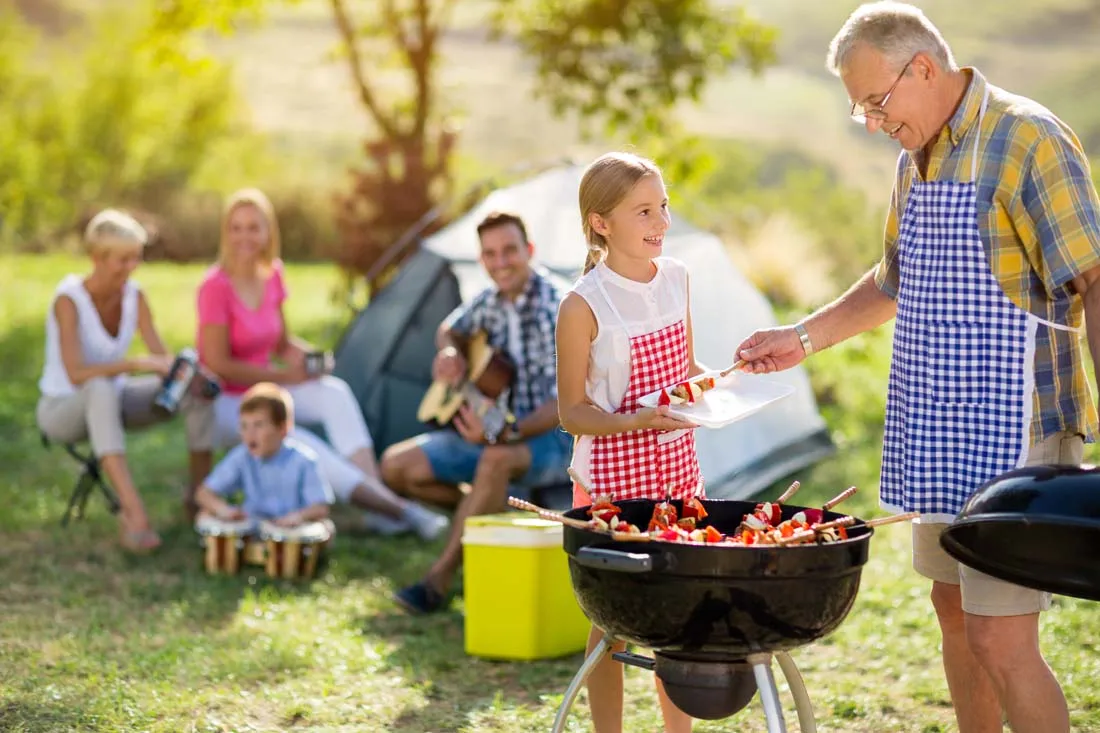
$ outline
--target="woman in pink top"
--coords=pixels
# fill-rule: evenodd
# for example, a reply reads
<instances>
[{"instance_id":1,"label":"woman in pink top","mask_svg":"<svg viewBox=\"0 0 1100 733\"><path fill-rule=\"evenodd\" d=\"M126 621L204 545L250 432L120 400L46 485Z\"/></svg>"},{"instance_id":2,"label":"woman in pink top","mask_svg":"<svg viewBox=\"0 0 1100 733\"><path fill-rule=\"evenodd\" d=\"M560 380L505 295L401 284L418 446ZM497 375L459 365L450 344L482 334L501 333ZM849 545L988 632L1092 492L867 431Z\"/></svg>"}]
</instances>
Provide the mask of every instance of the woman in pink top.
<instances>
[{"instance_id":1,"label":"woman in pink top","mask_svg":"<svg viewBox=\"0 0 1100 733\"><path fill-rule=\"evenodd\" d=\"M238 441L238 412L242 394L257 382L274 382L286 386L294 401L296 423L322 425L332 446L297 426L292 436L315 451L322 471L338 498L390 518L389 526L411 528L429 540L446 528L447 519L398 497L381 482L370 435L353 393L344 381L329 374L311 378L306 369L306 354L314 350L309 344L290 335L283 313L283 303L288 296L279 255L280 238L277 221L270 200L258 189L244 189L231 196L223 213L219 262L208 271L198 291L199 353L201 361L224 381L224 389L215 402L216 444L226 447Z\"/></svg>"}]
</instances>

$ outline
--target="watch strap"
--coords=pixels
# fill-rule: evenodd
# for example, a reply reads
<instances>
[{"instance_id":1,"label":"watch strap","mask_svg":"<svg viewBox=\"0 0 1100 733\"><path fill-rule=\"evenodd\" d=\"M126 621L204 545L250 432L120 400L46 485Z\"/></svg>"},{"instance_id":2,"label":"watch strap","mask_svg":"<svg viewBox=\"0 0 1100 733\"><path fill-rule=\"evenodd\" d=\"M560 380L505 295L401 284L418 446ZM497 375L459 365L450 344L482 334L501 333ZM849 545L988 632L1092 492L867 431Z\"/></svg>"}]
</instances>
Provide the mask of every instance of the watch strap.
<instances>
[{"instance_id":1,"label":"watch strap","mask_svg":"<svg viewBox=\"0 0 1100 733\"><path fill-rule=\"evenodd\" d=\"M806 356L812 354L814 350L807 331L804 325L800 322L794 325L794 328L800 340Z\"/></svg>"}]
</instances>

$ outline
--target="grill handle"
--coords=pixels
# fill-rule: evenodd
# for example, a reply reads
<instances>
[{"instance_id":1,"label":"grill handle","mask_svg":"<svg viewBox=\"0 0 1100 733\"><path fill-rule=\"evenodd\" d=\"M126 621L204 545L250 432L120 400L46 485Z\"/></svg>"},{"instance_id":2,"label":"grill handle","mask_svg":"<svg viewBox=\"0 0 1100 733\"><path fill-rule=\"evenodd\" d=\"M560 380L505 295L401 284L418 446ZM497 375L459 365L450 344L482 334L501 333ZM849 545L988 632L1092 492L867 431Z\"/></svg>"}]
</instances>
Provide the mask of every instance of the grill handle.
<instances>
[{"instance_id":1,"label":"grill handle","mask_svg":"<svg viewBox=\"0 0 1100 733\"><path fill-rule=\"evenodd\" d=\"M647 553L625 552L613 549L597 548L587 546L578 549L574 556L573 560L584 567L630 573L645 573L653 571L656 565L654 556Z\"/></svg>"}]
</instances>

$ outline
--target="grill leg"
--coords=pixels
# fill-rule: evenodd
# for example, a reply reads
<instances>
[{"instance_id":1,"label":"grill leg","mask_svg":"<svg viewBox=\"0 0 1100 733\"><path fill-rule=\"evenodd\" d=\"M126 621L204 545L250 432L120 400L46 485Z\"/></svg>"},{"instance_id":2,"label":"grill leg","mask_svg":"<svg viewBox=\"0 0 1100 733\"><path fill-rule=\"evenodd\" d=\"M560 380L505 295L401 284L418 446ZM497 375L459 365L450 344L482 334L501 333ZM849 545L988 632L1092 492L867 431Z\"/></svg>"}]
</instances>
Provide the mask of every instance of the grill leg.
<instances>
[{"instance_id":1,"label":"grill leg","mask_svg":"<svg viewBox=\"0 0 1100 733\"><path fill-rule=\"evenodd\" d=\"M580 690L595 666L609 652L612 641L605 635L584 661L565 693L562 703L557 712L551 733L560 733L564 731L569 712Z\"/></svg>"},{"instance_id":2,"label":"grill leg","mask_svg":"<svg viewBox=\"0 0 1100 733\"><path fill-rule=\"evenodd\" d=\"M747 659L752 666L760 697L765 713L768 733L787 733L786 727L771 666L771 655L754 655Z\"/></svg>"},{"instance_id":3,"label":"grill leg","mask_svg":"<svg viewBox=\"0 0 1100 733\"><path fill-rule=\"evenodd\" d=\"M784 651L776 652L775 657L788 684L796 707L801 733L816 733L817 730L812 705L801 675L790 654Z\"/></svg>"}]
</instances>

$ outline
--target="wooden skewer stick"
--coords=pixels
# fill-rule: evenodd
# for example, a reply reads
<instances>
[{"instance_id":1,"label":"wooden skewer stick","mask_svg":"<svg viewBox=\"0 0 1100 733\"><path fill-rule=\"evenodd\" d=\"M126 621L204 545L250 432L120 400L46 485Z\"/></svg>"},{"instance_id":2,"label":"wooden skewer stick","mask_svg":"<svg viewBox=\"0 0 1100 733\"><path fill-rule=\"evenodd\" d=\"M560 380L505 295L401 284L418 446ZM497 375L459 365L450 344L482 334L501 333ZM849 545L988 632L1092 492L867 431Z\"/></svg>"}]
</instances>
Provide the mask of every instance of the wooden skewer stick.
<instances>
[{"instance_id":1,"label":"wooden skewer stick","mask_svg":"<svg viewBox=\"0 0 1100 733\"><path fill-rule=\"evenodd\" d=\"M532 512L545 519L562 523L562 524L580 529L597 529L590 526L588 522L564 516L563 514L545 509L529 502L513 497L508 497L508 504L516 508Z\"/></svg>"},{"instance_id":2,"label":"wooden skewer stick","mask_svg":"<svg viewBox=\"0 0 1100 733\"><path fill-rule=\"evenodd\" d=\"M910 512L871 520L865 522L863 526L872 527L877 527L903 521L914 519L920 516L920 512Z\"/></svg>"},{"instance_id":3,"label":"wooden skewer stick","mask_svg":"<svg viewBox=\"0 0 1100 733\"><path fill-rule=\"evenodd\" d=\"M800 482L796 480L778 497L774 503L782 504L790 500L800 487Z\"/></svg>"},{"instance_id":4,"label":"wooden skewer stick","mask_svg":"<svg viewBox=\"0 0 1100 733\"><path fill-rule=\"evenodd\" d=\"M831 510L830 509L853 495L857 492L857 488L853 486L845 490L840 494L826 502L822 505L822 509L825 511Z\"/></svg>"},{"instance_id":5,"label":"wooden skewer stick","mask_svg":"<svg viewBox=\"0 0 1100 733\"><path fill-rule=\"evenodd\" d=\"M729 374L734 371L739 369L747 363L742 359L737 361L729 367L719 373L721 378L725 378Z\"/></svg>"},{"instance_id":6,"label":"wooden skewer stick","mask_svg":"<svg viewBox=\"0 0 1100 733\"><path fill-rule=\"evenodd\" d=\"M781 545L785 545L807 540L813 540L816 536L816 532L813 530L800 530L787 537L781 537L777 539L776 544Z\"/></svg>"},{"instance_id":7,"label":"wooden skewer stick","mask_svg":"<svg viewBox=\"0 0 1100 733\"><path fill-rule=\"evenodd\" d=\"M846 516L832 521L818 524L813 526L812 529L816 531L823 531L839 527L846 527L852 525L856 520L856 518L852 516Z\"/></svg>"},{"instance_id":8,"label":"wooden skewer stick","mask_svg":"<svg viewBox=\"0 0 1100 733\"><path fill-rule=\"evenodd\" d=\"M551 521L555 521L574 528L609 535L615 540L624 541L647 542L653 539L646 533L622 532L610 529L603 529L585 521L568 517L558 512L551 511L515 497L508 497L507 503L514 508L532 512L541 518Z\"/></svg>"}]
</instances>

